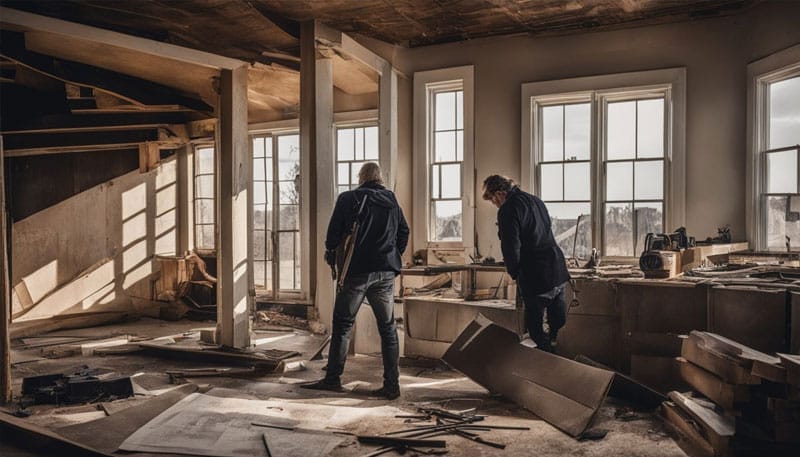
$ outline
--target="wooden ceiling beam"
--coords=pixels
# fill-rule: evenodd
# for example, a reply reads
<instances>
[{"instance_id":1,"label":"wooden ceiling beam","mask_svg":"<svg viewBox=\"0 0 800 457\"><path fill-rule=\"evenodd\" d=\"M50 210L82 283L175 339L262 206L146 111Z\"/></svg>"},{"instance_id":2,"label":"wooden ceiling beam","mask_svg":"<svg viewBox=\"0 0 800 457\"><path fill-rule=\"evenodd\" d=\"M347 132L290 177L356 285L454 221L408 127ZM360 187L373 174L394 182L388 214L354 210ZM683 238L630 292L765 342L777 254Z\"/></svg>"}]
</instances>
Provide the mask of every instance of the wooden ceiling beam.
<instances>
[{"instance_id":1,"label":"wooden ceiling beam","mask_svg":"<svg viewBox=\"0 0 800 457\"><path fill-rule=\"evenodd\" d=\"M0 134L47 133L56 133L92 131L129 130L146 129L186 123L190 121L190 116L182 112L175 113L171 112L144 112L142 113L92 114L71 115L67 114L43 116L35 119L16 120L4 119L0 128Z\"/></svg>"},{"instance_id":2,"label":"wooden ceiling beam","mask_svg":"<svg viewBox=\"0 0 800 457\"><path fill-rule=\"evenodd\" d=\"M161 149L173 149L181 146L189 140L185 136L185 129L179 128L175 129L157 128L83 132L76 132L4 134L3 139L5 157L16 157L36 155L123 149L138 148L140 144L150 143Z\"/></svg>"},{"instance_id":3,"label":"wooden ceiling beam","mask_svg":"<svg viewBox=\"0 0 800 457\"><path fill-rule=\"evenodd\" d=\"M0 38L0 55L23 66L64 82L93 88L141 105L179 105L191 109L203 112L213 112L213 107L199 99L180 94L177 90L148 81L85 64L55 58L45 55L29 51L25 48L23 36L16 32L2 31Z\"/></svg>"}]
</instances>

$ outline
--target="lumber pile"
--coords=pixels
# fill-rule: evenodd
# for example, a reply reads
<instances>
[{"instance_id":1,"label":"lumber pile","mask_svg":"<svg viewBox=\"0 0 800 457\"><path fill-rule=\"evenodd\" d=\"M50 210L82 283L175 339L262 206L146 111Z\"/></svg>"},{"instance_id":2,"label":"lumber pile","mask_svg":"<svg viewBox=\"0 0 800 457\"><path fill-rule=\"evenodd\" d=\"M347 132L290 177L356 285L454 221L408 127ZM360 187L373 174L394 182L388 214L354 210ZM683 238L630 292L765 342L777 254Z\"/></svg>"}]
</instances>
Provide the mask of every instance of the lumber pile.
<instances>
[{"instance_id":1,"label":"lumber pile","mask_svg":"<svg viewBox=\"0 0 800 457\"><path fill-rule=\"evenodd\" d=\"M795 455L800 444L800 356L788 354L769 355L711 332L694 331L682 342L681 357L676 358L682 379L695 390L687 393L669 392L669 400L661 404L665 419L688 439L701 454L711 456Z\"/></svg>"}]
</instances>

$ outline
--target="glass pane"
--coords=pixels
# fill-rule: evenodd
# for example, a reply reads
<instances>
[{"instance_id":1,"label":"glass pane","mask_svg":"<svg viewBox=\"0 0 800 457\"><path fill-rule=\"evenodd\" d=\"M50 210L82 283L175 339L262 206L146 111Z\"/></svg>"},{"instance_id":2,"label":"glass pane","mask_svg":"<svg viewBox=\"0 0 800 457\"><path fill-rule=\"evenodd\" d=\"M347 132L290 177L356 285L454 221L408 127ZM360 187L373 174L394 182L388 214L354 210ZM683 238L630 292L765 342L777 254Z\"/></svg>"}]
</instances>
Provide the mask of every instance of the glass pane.
<instances>
[{"instance_id":1,"label":"glass pane","mask_svg":"<svg viewBox=\"0 0 800 457\"><path fill-rule=\"evenodd\" d=\"M299 204L299 190L294 182L279 182L279 190L280 194L279 203L284 204Z\"/></svg>"},{"instance_id":2,"label":"glass pane","mask_svg":"<svg viewBox=\"0 0 800 457\"><path fill-rule=\"evenodd\" d=\"M265 264L266 269L265 276L266 276L265 285L268 294L274 295L273 278L273 262L270 261Z\"/></svg>"},{"instance_id":3,"label":"glass pane","mask_svg":"<svg viewBox=\"0 0 800 457\"><path fill-rule=\"evenodd\" d=\"M265 147L265 137L252 137L253 155L254 158L264 157L265 153L264 147Z\"/></svg>"},{"instance_id":4,"label":"glass pane","mask_svg":"<svg viewBox=\"0 0 800 457\"><path fill-rule=\"evenodd\" d=\"M278 234L279 238L278 249L279 247L279 273L280 281L279 288L283 290L290 290L294 288L294 238L295 232L282 232Z\"/></svg>"},{"instance_id":5,"label":"glass pane","mask_svg":"<svg viewBox=\"0 0 800 457\"><path fill-rule=\"evenodd\" d=\"M213 249L215 246L215 240L214 225L201 225L200 228L200 242L198 247L208 249Z\"/></svg>"},{"instance_id":6,"label":"glass pane","mask_svg":"<svg viewBox=\"0 0 800 457\"><path fill-rule=\"evenodd\" d=\"M266 159L266 170L265 174L267 182L268 181L274 181L275 178L273 172L274 172L273 165L273 158L270 157Z\"/></svg>"},{"instance_id":7,"label":"glass pane","mask_svg":"<svg viewBox=\"0 0 800 457\"><path fill-rule=\"evenodd\" d=\"M351 173L350 184L352 185L356 185L356 187L359 183L359 179L358 175L361 168L364 164L364 162L354 162L350 164L351 166Z\"/></svg>"},{"instance_id":8,"label":"glass pane","mask_svg":"<svg viewBox=\"0 0 800 457\"><path fill-rule=\"evenodd\" d=\"M769 148L771 149L800 144L800 77L796 77L786 80L769 84Z\"/></svg>"},{"instance_id":9,"label":"glass pane","mask_svg":"<svg viewBox=\"0 0 800 457\"><path fill-rule=\"evenodd\" d=\"M441 173L442 193L441 198L460 198L461 178L460 174L461 168L460 164L453 164L449 165L441 165Z\"/></svg>"},{"instance_id":10,"label":"glass pane","mask_svg":"<svg viewBox=\"0 0 800 457\"><path fill-rule=\"evenodd\" d=\"M353 129L348 128L344 129L338 129L337 134L337 144L338 160L354 160L354 134Z\"/></svg>"},{"instance_id":11,"label":"glass pane","mask_svg":"<svg viewBox=\"0 0 800 457\"><path fill-rule=\"evenodd\" d=\"M633 169L632 162L621 162L619 163L606 163L606 200L611 201L628 200L632 200L633 196Z\"/></svg>"},{"instance_id":12,"label":"glass pane","mask_svg":"<svg viewBox=\"0 0 800 457\"><path fill-rule=\"evenodd\" d=\"M266 189L267 183L263 182L253 182L253 193L254 191L253 200L254 204L267 204L266 195Z\"/></svg>"},{"instance_id":13,"label":"glass pane","mask_svg":"<svg viewBox=\"0 0 800 457\"><path fill-rule=\"evenodd\" d=\"M354 131L355 159L360 160L364 159L364 128L355 128Z\"/></svg>"},{"instance_id":14,"label":"glass pane","mask_svg":"<svg viewBox=\"0 0 800 457\"><path fill-rule=\"evenodd\" d=\"M295 230L299 229L299 205L280 205L279 224L279 230Z\"/></svg>"},{"instance_id":15,"label":"glass pane","mask_svg":"<svg viewBox=\"0 0 800 457\"><path fill-rule=\"evenodd\" d=\"M659 200L663 198L663 187L664 183L663 168L663 161L645 161L643 162L636 162L634 166L635 172L635 187L634 198L637 200Z\"/></svg>"},{"instance_id":16,"label":"glass pane","mask_svg":"<svg viewBox=\"0 0 800 457\"><path fill-rule=\"evenodd\" d=\"M255 230L253 233L253 258L258 261L259 260L266 260L266 231L262 230Z\"/></svg>"},{"instance_id":17,"label":"glass pane","mask_svg":"<svg viewBox=\"0 0 800 457\"><path fill-rule=\"evenodd\" d=\"M633 158L635 157L636 135L636 101L630 101L628 102L619 102L609 103L607 107L608 112L607 121L607 130L606 135L607 137L606 148L607 159L611 160Z\"/></svg>"},{"instance_id":18,"label":"glass pane","mask_svg":"<svg viewBox=\"0 0 800 457\"><path fill-rule=\"evenodd\" d=\"M433 241L457 241L461 240L462 232L462 202L459 200L451 201L434 201L432 207L431 215L434 222L434 232Z\"/></svg>"},{"instance_id":19,"label":"glass pane","mask_svg":"<svg viewBox=\"0 0 800 457\"><path fill-rule=\"evenodd\" d=\"M435 162L454 161L456 160L456 132L451 131L449 132L437 132L435 135Z\"/></svg>"},{"instance_id":20,"label":"glass pane","mask_svg":"<svg viewBox=\"0 0 800 457\"><path fill-rule=\"evenodd\" d=\"M800 246L800 196L795 195L790 197L782 196L766 196L767 248L785 251L786 236L790 236L791 247L796 248Z\"/></svg>"},{"instance_id":21,"label":"glass pane","mask_svg":"<svg viewBox=\"0 0 800 457\"><path fill-rule=\"evenodd\" d=\"M198 224L207 224L205 223L214 224L214 201L207 199L202 199L198 200L195 200L195 222Z\"/></svg>"},{"instance_id":22,"label":"glass pane","mask_svg":"<svg viewBox=\"0 0 800 457\"><path fill-rule=\"evenodd\" d=\"M767 153L767 173L768 193L793 193L797 192L797 153L794 151L781 151L783 152Z\"/></svg>"},{"instance_id":23,"label":"glass pane","mask_svg":"<svg viewBox=\"0 0 800 457\"><path fill-rule=\"evenodd\" d=\"M350 185L349 167L349 163L339 163L337 167L337 184L342 185Z\"/></svg>"},{"instance_id":24,"label":"glass pane","mask_svg":"<svg viewBox=\"0 0 800 457\"><path fill-rule=\"evenodd\" d=\"M632 210L631 204L618 204L610 203L605 205L604 226L604 234L605 242L603 255L608 256L634 256L633 245Z\"/></svg>"},{"instance_id":25,"label":"glass pane","mask_svg":"<svg viewBox=\"0 0 800 457\"><path fill-rule=\"evenodd\" d=\"M664 99L656 99L652 100L644 100L638 101L637 127L637 157L641 158L658 157L663 157L664 153Z\"/></svg>"},{"instance_id":26,"label":"glass pane","mask_svg":"<svg viewBox=\"0 0 800 457\"><path fill-rule=\"evenodd\" d=\"M364 158L367 160L379 160L379 152L378 127L366 127L364 130L365 150L365 154Z\"/></svg>"},{"instance_id":27,"label":"glass pane","mask_svg":"<svg viewBox=\"0 0 800 457\"><path fill-rule=\"evenodd\" d=\"M254 205L254 229L259 230L257 229L264 230L267 228L267 216L266 205Z\"/></svg>"},{"instance_id":28,"label":"glass pane","mask_svg":"<svg viewBox=\"0 0 800 457\"><path fill-rule=\"evenodd\" d=\"M195 174L210 173L214 172L214 148L199 148L195 150L196 158L196 167Z\"/></svg>"},{"instance_id":29,"label":"glass pane","mask_svg":"<svg viewBox=\"0 0 800 457\"><path fill-rule=\"evenodd\" d=\"M540 181L540 198L545 201L554 201L563 200L563 183L562 164L542 164L540 167L541 172Z\"/></svg>"},{"instance_id":30,"label":"glass pane","mask_svg":"<svg viewBox=\"0 0 800 457\"><path fill-rule=\"evenodd\" d=\"M456 131L456 161L464 161L464 136L463 131Z\"/></svg>"},{"instance_id":31,"label":"glass pane","mask_svg":"<svg viewBox=\"0 0 800 457\"><path fill-rule=\"evenodd\" d=\"M266 137L265 140L265 157L269 158L274 156L273 155L273 144L272 137Z\"/></svg>"},{"instance_id":32,"label":"glass pane","mask_svg":"<svg viewBox=\"0 0 800 457\"><path fill-rule=\"evenodd\" d=\"M440 165L433 165L431 171L432 182L431 187L431 194L433 199L437 199L441 198L440 191Z\"/></svg>"},{"instance_id":33,"label":"glass pane","mask_svg":"<svg viewBox=\"0 0 800 457\"><path fill-rule=\"evenodd\" d=\"M563 105L553 106L543 107L541 111L542 115L542 135L543 161L563 161Z\"/></svg>"},{"instance_id":34,"label":"glass pane","mask_svg":"<svg viewBox=\"0 0 800 457\"><path fill-rule=\"evenodd\" d=\"M567 257L588 258L591 252L592 245L591 216L591 204L587 203L547 203L548 212L551 218L551 225L557 243ZM576 238L576 224L579 225Z\"/></svg>"},{"instance_id":35,"label":"glass pane","mask_svg":"<svg viewBox=\"0 0 800 457\"><path fill-rule=\"evenodd\" d=\"M195 182L195 198L214 198L214 175L203 175L201 176L197 176Z\"/></svg>"},{"instance_id":36,"label":"glass pane","mask_svg":"<svg viewBox=\"0 0 800 457\"><path fill-rule=\"evenodd\" d=\"M293 180L299 173L299 162L300 158L299 143L299 135L283 135L278 138L278 156L279 160L278 165L279 179Z\"/></svg>"},{"instance_id":37,"label":"glass pane","mask_svg":"<svg viewBox=\"0 0 800 457\"><path fill-rule=\"evenodd\" d=\"M590 162L583 162L579 163L564 163L564 200L590 200L591 196Z\"/></svg>"},{"instance_id":38,"label":"glass pane","mask_svg":"<svg viewBox=\"0 0 800 457\"><path fill-rule=\"evenodd\" d=\"M636 223L636 246L634 250L634 255L640 255L645 248L644 243L647 233L663 233L663 218L662 209L663 205L660 203L636 203L634 206L634 212Z\"/></svg>"},{"instance_id":39,"label":"glass pane","mask_svg":"<svg viewBox=\"0 0 800 457\"><path fill-rule=\"evenodd\" d=\"M262 261L254 261L254 283L256 287L261 288L266 288L266 262Z\"/></svg>"},{"instance_id":40,"label":"glass pane","mask_svg":"<svg viewBox=\"0 0 800 457\"><path fill-rule=\"evenodd\" d=\"M253 181L262 181L266 180L265 167L265 158L255 158L253 161Z\"/></svg>"},{"instance_id":41,"label":"glass pane","mask_svg":"<svg viewBox=\"0 0 800 457\"><path fill-rule=\"evenodd\" d=\"M455 92L444 92L440 93L436 93L434 97L435 111L435 120L434 131L451 130L455 129L456 125L455 112L456 108L455 103Z\"/></svg>"},{"instance_id":42,"label":"glass pane","mask_svg":"<svg viewBox=\"0 0 800 457\"><path fill-rule=\"evenodd\" d=\"M458 129L464 129L464 122L463 95L463 91L456 91L456 120L457 118L456 127Z\"/></svg>"},{"instance_id":43,"label":"glass pane","mask_svg":"<svg viewBox=\"0 0 800 457\"><path fill-rule=\"evenodd\" d=\"M565 114L564 155L566 160L590 160L590 103L578 104L565 106Z\"/></svg>"}]
</instances>

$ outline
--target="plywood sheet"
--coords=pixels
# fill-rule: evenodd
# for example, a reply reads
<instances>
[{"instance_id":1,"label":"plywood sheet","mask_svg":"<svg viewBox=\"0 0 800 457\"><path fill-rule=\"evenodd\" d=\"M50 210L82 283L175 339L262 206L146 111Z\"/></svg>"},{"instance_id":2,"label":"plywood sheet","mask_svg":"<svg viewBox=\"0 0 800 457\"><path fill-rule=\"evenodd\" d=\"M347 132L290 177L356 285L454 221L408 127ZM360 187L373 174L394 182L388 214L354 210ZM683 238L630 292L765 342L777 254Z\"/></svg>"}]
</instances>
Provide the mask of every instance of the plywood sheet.
<instances>
[{"instance_id":1,"label":"plywood sheet","mask_svg":"<svg viewBox=\"0 0 800 457\"><path fill-rule=\"evenodd\" d=\"M443 357L444 361L490 391L500 394L522 406L571 436L578 436L586 429L606 396L614 376L613 372L593 367L548 353L521 343L516 334L479 315L455 340Z\"/></svg>"},{"instance_id":2,"label":"plywood sheet","mask_svg":"<svg viewBox=\"0 0 800 457\"><path fill-rule=\"evenodd\" d=\"M749 287L732 287L714 287L709 292L709 331L713 332L760 351L769 353L785 351L788 346L786 330L787 315L786 310L787 294L785 290L768 290Z\"/></svg>"}]
</instances>

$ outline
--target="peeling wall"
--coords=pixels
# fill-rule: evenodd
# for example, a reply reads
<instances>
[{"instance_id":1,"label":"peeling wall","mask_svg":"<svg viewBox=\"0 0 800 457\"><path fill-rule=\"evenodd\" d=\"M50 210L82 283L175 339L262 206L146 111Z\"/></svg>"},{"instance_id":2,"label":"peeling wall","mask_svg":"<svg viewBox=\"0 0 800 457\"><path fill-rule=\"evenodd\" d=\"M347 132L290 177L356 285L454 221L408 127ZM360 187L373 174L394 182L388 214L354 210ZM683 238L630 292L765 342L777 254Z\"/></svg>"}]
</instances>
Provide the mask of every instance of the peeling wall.
<instances>
[{"instance_id":1,"label":"peeling wall","mask_svg":"<svg viewBox=\"0 0 800 457\"><path fill-rule=\"evenodd\" d=\"M716 227L729 223L735 240L745 239L746 66L750 62L800 42L800 27L796 24L800 13L800 2L768 2L735 16L622 30L540 38L522 36L493 38L404 50L392 49L392 62L410 78L414 72L465 65L475 65L475 164L479 181L476 192L483 177L497 172L519 180L521 167L521 87L522 83L675 67L687 67L686 155L686 225L690 234L700 239L716 234ZM399 184L397 191L407 215L411 214L412 137L411 118L413 88L410 82L400 84ZM477 198L476 225L480 253L498 258L500 254L494 225L496 209Z\"/></svg>"},{"instance_id":2,"label":"peeling wall","mask_svg":"<svg viewBox=\"0 0 800 457\"><path fill-rule=\"evenodd\" d=\"M155 170L144 174L134 171L86 190L15 223L12 230L12 284L14 288L12 302L14 321L48 317L58 314L112 309L145 311L150 302L155 264L153 254L174 255L176 250L177 201L176 162L173 156Z\"/></svg>"}]
</instances>

